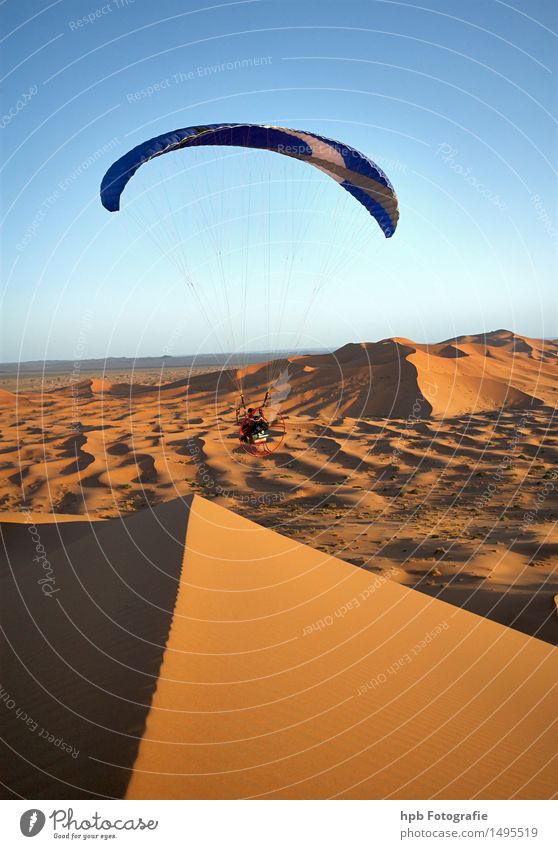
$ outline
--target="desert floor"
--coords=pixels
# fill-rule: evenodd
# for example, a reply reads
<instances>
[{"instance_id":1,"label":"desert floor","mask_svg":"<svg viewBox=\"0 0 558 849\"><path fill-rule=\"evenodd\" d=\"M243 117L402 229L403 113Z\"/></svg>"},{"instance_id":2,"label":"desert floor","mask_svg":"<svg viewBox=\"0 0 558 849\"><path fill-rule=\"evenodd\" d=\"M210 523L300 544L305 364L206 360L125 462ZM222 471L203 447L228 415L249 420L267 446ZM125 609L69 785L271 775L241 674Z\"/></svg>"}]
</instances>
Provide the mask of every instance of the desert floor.
<instances>
[{"instance_id":1,"label":"desert floor","mask_svg":"<svg viewBox=\"0 0 558 849\"><path fill-rule=\"evenodd\" d=\"M285 412L286 440L270 458L248 456L238 442L232 393L215 405L214 384L205 386L203 381L216 375L166 370L163 383L155 372L103 376L50 375L43 386L39 374L4 382L1 397L0 508L7 520L27 505L39 521L42 513L111 518L196 492L285 535L403 584L553 643L558 643L558 618L556 613L558 545L558 436L550 404L505 406L496 409L422 418L420 406L405 417L355 416L291 407Z\"/></svg>"}]
</instances>

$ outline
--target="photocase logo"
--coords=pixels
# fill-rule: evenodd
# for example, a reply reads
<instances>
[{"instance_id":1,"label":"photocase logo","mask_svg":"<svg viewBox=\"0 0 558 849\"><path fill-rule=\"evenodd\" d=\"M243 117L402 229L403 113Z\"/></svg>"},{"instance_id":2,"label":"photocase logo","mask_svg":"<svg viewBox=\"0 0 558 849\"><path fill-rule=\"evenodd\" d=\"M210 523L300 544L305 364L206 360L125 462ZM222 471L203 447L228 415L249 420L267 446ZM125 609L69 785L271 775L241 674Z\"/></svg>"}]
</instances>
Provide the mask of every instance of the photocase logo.
<instances>
[{"instance_id":1,"label":"photocase logo","mask_svg":"<svg viewBox=\"0 0 558 849\"><path fill-rule=\"evenodd\" d=\"M46 821L45 813L37 809L31 809L22 814L20 821L20 827L21 831L24 836L33 837L40 833L44 826Z\"/></svg>"}]
</instances>

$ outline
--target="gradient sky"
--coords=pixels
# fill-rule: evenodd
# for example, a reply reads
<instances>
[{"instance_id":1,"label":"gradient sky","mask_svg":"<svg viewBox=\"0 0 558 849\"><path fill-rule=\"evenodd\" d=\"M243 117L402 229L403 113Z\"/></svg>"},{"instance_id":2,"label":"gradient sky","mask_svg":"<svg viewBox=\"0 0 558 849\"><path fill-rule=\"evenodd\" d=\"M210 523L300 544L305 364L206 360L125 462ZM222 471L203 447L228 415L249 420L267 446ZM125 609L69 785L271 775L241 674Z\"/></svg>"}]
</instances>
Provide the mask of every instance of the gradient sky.
<instances>
[{"instance_id":1,"label":"gradient sky","mask_svg":"<svg viewBox=\"0 0 558 849\"><path fill-rule=\"evenodd\" d=\"M230 121L282 124L332 136L365 151L383 166L398 192L402 214L393 239L374 238L373 256L355 240L355 254L309 316L301 342L326 347L396 335L424 342L504 327L529 336L557 336L556 249L558 244L556 94L558 7L554 0L468 0L424 0L422 5L391 0L253 0L205 5L204 0L73 0L3 0L2 15L2 338L1 361L193 352L213 349L189 293L172 283L155 259L150 273L147 244L130 251L130 236L98 202L98 186L111 162L140 141L176 127ZM320 252L307 245L298 273L310 279ZM265 250L250 255L254 267L266 261ZM297 316L295 299L286 312L286 324ZM200 186L183 178L193 196ZM332 197L329 186L323 189L324 204Z\"/></svg>"}]
</instances>

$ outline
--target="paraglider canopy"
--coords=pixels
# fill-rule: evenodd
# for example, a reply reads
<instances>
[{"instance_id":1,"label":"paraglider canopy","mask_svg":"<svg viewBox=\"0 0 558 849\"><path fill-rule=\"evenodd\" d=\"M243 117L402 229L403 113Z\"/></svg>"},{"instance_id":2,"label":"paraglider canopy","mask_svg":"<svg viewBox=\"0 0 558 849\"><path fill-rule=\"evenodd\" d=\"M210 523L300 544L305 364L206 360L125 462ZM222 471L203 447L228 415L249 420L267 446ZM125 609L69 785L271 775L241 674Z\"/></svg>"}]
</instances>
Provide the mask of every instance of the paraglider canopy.
<instances>
[{"instance_id":1,"label":"paraglider canopy","mask_svg":"<svg viewBox=\"0 0 558 849\"><path fill-rule=\"evenodd\" d=\"M170 152L189 147L218 145L261 149L271 151L304 161L324 172L358 200L376 220L387 238L391 237L395 231L399 216L397 197L392 185L385 174L374 162L354 148L334 140L308 132L280 127L254 124L210 124L179 129L153 138L135 147L113 164L104 176L101 186L101 202L108 211L118 211L122 193L128 182L140 166L154 158Z\"/></svg>"}]
</instances>

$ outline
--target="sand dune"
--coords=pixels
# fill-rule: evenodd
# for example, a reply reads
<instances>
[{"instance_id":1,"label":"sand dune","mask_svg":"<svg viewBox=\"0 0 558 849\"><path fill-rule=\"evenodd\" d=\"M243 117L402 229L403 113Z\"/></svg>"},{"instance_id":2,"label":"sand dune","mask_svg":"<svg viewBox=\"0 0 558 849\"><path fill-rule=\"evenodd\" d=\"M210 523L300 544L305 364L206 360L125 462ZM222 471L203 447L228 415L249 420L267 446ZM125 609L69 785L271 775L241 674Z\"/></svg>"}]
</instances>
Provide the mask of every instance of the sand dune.
<instances>
[{"instance_id":1,"label":"sand dune","mask_svg":"<svg viewBox=\"0 0 558 849\"><path fill-rule=\"evenodd\" d=\"M508 331L497 331L491 334L455 338L435 345L418 344L404 338L386 339L376 343L347 344L332 354L306 356L292 359L289 369L290 395L283 403L283 412L325 416L404 418L415 413L418 405L421 418L456 416L512 408L536 407L547 404L555 407L558 397L558 343L553 340L536 340L518 336ZM252 396L264 397L270 365L253 365L243 371L245 384ZM190 390L227 395L230 386L225 379L218 382L209 376L202 376L191 380Z\"/></svg>"},{"instance_id":2,"label":"sand dune","mask_svg":"<svg viewBox=\"0 0 558 849\"><path fill-rule=\"evenodd\" d=\"M2 645L4 705L8 744L7 781L13 793L29 798L121 797L132 798L549 798L555 791L556 648L394 583L388 574L374 575L267 530L197 496L111 521L43 524L31 514L25 523L1 525L9 561L1 579L8 646ZM52 596L46 596L37 580L43 570L31 557L37 534L49 555Z\"/></svg>"}]
</instances>

